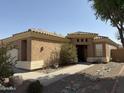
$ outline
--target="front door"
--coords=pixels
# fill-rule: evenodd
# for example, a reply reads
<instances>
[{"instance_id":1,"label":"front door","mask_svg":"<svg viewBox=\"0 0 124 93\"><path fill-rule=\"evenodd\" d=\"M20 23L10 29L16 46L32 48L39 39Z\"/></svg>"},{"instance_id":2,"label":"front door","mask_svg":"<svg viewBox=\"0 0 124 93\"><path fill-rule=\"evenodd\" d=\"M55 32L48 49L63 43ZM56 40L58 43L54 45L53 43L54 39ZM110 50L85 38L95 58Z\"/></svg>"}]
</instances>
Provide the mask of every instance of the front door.
<instances>
[{"instance_id":1,"label":"front door","mask_svg":"<svg viewBox=\"0 0 124 93\"><path fill-rule=\"evenodd\" d=\"M85 45L78 45L76 46L77 48L77 52L78 58L78 62L86 62L87 56L87 46Z\"/></svg>"}]
</instances>

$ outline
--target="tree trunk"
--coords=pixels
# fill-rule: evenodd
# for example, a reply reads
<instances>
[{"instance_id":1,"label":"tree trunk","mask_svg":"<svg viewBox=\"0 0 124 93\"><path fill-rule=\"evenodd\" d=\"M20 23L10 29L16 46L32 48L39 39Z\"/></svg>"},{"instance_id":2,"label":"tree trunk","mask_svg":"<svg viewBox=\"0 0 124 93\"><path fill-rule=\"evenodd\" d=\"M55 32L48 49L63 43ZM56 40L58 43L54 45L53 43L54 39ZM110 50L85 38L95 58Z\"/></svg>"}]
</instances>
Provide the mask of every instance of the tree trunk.
<instances>
[{"instance_id":1,"label":"tree trunk","mask_svg":"<svg viewBox=\"0 0 124 93\"><path fill-rule=\"evenodd\" d=\"M123 29L119 29L119 33L121 41L123 47L124 49L124 40Z\"/></svg>"}]
</instances>

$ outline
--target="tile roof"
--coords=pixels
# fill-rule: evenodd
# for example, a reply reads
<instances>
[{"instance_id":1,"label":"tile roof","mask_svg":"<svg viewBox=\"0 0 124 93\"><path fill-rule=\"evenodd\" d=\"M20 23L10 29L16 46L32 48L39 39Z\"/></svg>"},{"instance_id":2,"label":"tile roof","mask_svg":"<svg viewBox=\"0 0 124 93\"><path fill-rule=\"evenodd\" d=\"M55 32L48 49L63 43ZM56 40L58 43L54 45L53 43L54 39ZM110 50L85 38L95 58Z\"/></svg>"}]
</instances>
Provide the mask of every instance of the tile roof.
<instances>
[{"instance_id":1,"label":"tile roof","mask_svg":"<svg viewBox=\"0 0 124 93\"><path fill-rule=\"evenodd\" d=\"M108 37L104 36L98 36L94 38L94 40L101 39L108 39Z\"/></svg>"},{"instance_id":2,"label":"tile roof","mask_svg":"<svg viewBox=\"0 0 124 93\"><path fill-rule=\"evenodd\" d=\"M53 32L49 32L46 30L33 28L31 28L26 31L19 33L13 35L13 36L24 33L29 32L33 32L41 34L54 36L64 38L63 36L54 32L53 34Z\"/></svg>"},{"instance_id":3,"label":"tile roof","mask_svg":"<svg viewBox=\"0 0 124 93\"><path fill-rule=\"evenodd\" d=\"M92 35L99 35L96 33L92 33L88 32L76 31L78 32L68 33L68 35L78 34L77 35L87 34Z\"/></svg>"}]
</instances>

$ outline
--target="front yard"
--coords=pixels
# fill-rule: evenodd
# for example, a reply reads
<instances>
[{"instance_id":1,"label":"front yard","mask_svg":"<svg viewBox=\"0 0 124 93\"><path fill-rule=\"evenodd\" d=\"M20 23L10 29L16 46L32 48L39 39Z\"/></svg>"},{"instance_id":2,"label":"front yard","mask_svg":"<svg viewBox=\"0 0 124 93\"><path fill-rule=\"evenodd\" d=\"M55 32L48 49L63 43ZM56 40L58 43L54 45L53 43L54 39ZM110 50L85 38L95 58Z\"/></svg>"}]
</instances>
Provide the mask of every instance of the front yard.
<instances>
[{"instance_id":1,"label":"front yard","mask_svg":"<svg viewBox=\"0 0 124 93\"><path fill-rule=\"evenodd\" d=\"M51 84L45 87L44 88L43 93L116 93L114 92L119 93L123 93L123 89L124 83L121 82L124 82L124 76L123 78L124 72L123 68L122 70L124 64L122 63L117 63L111 62L107 64L96 64L93 66L85 70L81 71L80 72L73 75L71 75L62 79ZM121 73L119 72L121 71ZM120 73L120 76L119 74Z\"/></svg>"}]
</instances>

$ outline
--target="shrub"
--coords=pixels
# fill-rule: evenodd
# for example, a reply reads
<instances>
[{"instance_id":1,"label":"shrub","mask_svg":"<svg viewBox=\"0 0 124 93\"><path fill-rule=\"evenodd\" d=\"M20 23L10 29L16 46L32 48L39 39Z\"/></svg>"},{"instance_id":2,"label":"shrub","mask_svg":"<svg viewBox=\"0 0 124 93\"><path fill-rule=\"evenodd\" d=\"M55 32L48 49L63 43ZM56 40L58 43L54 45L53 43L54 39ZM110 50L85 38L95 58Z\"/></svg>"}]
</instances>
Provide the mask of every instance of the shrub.
<instances>
[{"instance_id":1,"label":"shrub","mask_svg":"<svg viewBox=\"0 0 124 93\"><path fill-rule=\"evenodd\" d=\"M77 55L77 51L75 46L71 44L63 44L61 48L60 55L60 65L65 65L73 63L77 63L78 62Z\"/></svg>"},{"instance_id":2,"label":"shrub","mask_svg":"<svg viewBox=\"0 0 124 93\"><path fill-rule=\"evenodd\" d=\"M58 52L55 48L51 53L50 56L50 60L47 60L44 65L45 68L52 68L50 67L54 68L58 68L59 66L59 58L60 58L59 54L60 56L59 52L59 50Z\"/></svg>"},{"instance_id":3,"label":"shrub","mask_svg":"<svg viewBox=\"0 0 124 93\"><path fill-rule=\"evenodd\" d=\"M15 58L10 56L12 55L11 54L7 52L13 48L11 46L6 44L6 45L2 43L0 46L0 83L4 83L4 79L9 77L13 75L14 72L13 71L12 66L15 64L16 60L14 61Z\"/></svg>"},{"instance_id":4,"label":"shrub","mask_svg":"<svg viewBox=\"0 0 124 93\"><path fill-rule=\"evenodd\" d=\"M28 86L27 93L42 93L42 91L43 87L38 80L34 81Z\"/></svg>"},{"instance_id":5,"label":"shrub","mask_svg":"<svg viewBox=\"0 0 124 93\"><path fill-rule=\"evenodd\" d=\"M52 51L50 59L51 59L50 63L52 64L50 66L54 68L58 68L59 64L59 59L60 59L59 55L60 55L58 51L55 49L56 50Z\"/></svg>"}]
</instances>

